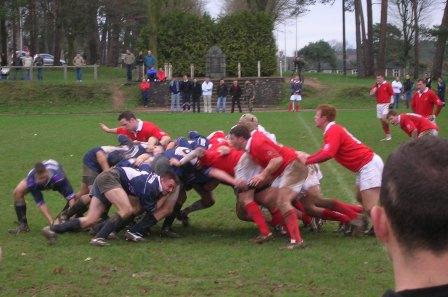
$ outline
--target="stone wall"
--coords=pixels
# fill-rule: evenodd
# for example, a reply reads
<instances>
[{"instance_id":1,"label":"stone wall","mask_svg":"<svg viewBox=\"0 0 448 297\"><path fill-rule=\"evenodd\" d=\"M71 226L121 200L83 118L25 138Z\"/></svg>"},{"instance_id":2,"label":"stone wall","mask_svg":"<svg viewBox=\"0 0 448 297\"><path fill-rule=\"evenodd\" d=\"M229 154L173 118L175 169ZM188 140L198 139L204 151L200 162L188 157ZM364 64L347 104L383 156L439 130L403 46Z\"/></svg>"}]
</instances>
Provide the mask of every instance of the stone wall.
<instances>
[{"instance_id":1,"label":"stone wall","mask_svg":"<svg viewBox=\"0 0 448 297\"><path fill-rule=\"evenodd\" d=\"M245 78L237 79L244 94L244 84L247 79L255 85L256 96L254 106L257 107L262 107L276 105L282 100L283 96L284 82L284 78L278 77L263 77L259 78L255 77L249 77ZM151 84L150 106L165 107L169 107L170 103L169 82L156 82ZM217 92L217 87L219 83L219 80L210 80L213 82L214 86L212 98L212 106L214 111L216 106ZM226 78L225 81L229 88L235 78ZM227 102L226 101L228 109L231 104L231 99L228 95ZM198 79L201 84L204 79ZM201 100L201 110L202 108L202 98Z\"/></svg>"}]
</instances>

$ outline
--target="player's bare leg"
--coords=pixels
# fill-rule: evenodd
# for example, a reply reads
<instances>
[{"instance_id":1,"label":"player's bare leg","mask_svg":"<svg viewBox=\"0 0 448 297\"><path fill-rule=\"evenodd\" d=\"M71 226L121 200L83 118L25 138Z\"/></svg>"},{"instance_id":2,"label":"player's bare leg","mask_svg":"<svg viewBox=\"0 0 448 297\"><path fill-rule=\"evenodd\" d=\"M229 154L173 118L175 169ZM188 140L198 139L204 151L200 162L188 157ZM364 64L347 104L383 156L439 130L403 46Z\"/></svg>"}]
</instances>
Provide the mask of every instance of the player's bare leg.
<instances>
[{"instance_id":1,"label":"player's bare leg","mask_svg":"<svg viewBox=\"0 0 448 297\"><path fill-rule=\"evenodd\" d=\"M22 232L29 232L29 227L27 222L26 213L26 205L25 196L28 191L27 188L26 179L21 180L14 190L13 193L14 206L18 221L19 225L18 227L8 230L9 234L18 234Z\"/></svg>"}]
</instances>

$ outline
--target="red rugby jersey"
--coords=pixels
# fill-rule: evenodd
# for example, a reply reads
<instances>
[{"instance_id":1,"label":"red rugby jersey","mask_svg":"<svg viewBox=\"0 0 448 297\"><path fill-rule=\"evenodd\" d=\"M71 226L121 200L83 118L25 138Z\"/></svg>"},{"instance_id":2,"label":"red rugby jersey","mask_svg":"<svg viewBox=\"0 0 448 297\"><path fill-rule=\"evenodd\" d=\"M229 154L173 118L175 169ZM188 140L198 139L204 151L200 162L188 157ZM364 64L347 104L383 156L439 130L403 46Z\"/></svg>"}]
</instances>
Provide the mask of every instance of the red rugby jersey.
<instances>
[{"instance_id":1,"label":"red rugby jersey","mask_svg":"<svg viewBox=\"0 0 448 297\"><path fill-rule=\"evenodd\" d=\"M355 172L359 171L362 167L372 160L374 152L351 134L343 127L331 121L324 130L324 146L317 152L308 157L305 164L308 164L320 163L333 158L343 166L352 171Z\"/></svg>"},{"instance_id":2,"label":"red rugby jersey","mask_svg":"<svg viewBox=\"0 0 448 297\"><path fill-rule=\"evenodd\" d=\"M393 96L393 91L392 87L390 83L386 81L384 81L381 85L375 84L373 85L371 89L375 88L376 86L377 90L375 94L377 104L382 104L391 103L391 96Z\"/></svg>"},{"instance_id":3,"label":"red rugby jersey","mask_svg":"<svg viewBox=\"0 0 448 297\"><path fill-rule=\"evenodd\" d=\"M244 153L243 151L239 151L235 149L231 149L228 154L222 155L217 150L213 149L208 149L201 158L199 158L201 165L208 167L213 167L224 171L233 177L235 176L235 169L241 157Z\"/></svg>"},{"instance_id":4,"label":"red rugby jersey","mask_svg":"<svg viewBox=\"0 0 448 297\"><path fill-rule=\"evenodd\" d=\"M274 178L275 177L279 176L290 163L297 159L296 153L294 149L275 143L270 139L263 133L259 131L253 131L251 138L250 137L246 146L246 153L247 151L255 162L264 168L266 168L269 163L271 159L281 156L283 160L282 164L277 171L273 173Z\"/></svg>"},{"instance_id":5,"label":"red rugby jersey","mask_svg":"<svg viewBox=\"0 0 448 297\"><path fill-rule=\"evenodd\" d=\"M145 142L151 137L154 137L161 141L162 136L169 135L163 131L156 125L150 122L145 121L141 121L140 120L141 124L139 122L138 128L142 127L136 131L130 131L122 127L117 128L117 134L120 134L128 136L131 140L135 140Z\"/></svg>"},{"instance_id":6,"label":"red rugby jersey","mask_svg":"<svg viewBox=\"0 0 448 297\"><path fill-rule=\"evenodd\" d=\"M438 126L426 118L420 115L411 113L407 113L405 114L401 114L399 115L400 119L400 125L403 130L410 136L411 136L412 131L417 130L418 135L419 133L432 129L438 130Z\"/></svg>"},{"instance_id":7,"label":"red rugby jersey","mask_svg":"<svg viewBox=\"0 0 448 297\"><path fill-rule=\"evenodd\" d=\"M413 96L412 100L412 104L411 104L413 112L427 118L428 117L434 114L434 106L438 106L440 109L443 105L443 103L433 91L427 88L422 92L416 91Z\"/></svg>"}]
</instances>

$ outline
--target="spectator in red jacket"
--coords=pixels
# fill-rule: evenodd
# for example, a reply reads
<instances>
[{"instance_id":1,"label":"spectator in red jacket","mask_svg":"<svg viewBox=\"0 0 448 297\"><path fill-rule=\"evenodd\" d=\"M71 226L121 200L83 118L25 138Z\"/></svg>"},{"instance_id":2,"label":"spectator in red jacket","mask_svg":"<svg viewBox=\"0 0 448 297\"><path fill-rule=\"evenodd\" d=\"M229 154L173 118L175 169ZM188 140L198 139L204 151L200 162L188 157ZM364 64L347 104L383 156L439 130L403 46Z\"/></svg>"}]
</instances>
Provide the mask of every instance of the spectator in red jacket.
<instances>
[{"instance_id":1,"label":"spectator in red jacket","mask_svg":"<svg viewBox=\"0 0 448 297\"><path fill-rule=\"evenodd\" d=\"M166 81L166 76L165 71L161 68L160 67L157 71L156 77L157 75L157 80L160 82Z\"/></svg>"},{"instance_id":2,"label":"spectator in red jacket","mask_svg":"<svg viewBox=\"0 0 448 297\"><path fill-rule=\"evenodd\" d=\"M149 95L149 91L151 86L149 82L149 80L143 79L139 86L140 92L141 90L141 95L144 107L148 107Z\"/></svg>"}]
</instances>

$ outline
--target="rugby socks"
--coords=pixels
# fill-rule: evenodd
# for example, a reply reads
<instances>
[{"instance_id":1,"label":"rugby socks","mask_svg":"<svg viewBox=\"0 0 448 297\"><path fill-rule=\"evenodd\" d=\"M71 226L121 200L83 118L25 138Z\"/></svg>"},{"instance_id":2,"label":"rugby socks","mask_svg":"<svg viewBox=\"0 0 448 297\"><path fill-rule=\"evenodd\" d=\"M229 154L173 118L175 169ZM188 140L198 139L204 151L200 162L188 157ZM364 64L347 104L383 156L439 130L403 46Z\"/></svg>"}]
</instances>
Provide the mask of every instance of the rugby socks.
<instances>
[{"instance_id":1,"label":"rugby socks","mask_svg":"<svg viewBox=\"0 0 448 297\"><path fill-rule=\"evenodd\" d=\"M299 102L295 102L295 111L298 112L300 111Z\"/></svg>"},{"instance_id":2,"label":"rugby socks","mask_svg":"<svg viewBox=\"0 0 448 297\"><path fill-rule=\"evenodd\" d=\"M171 228L172 225L175 219L180 211L182 207L182 205L178 203L177 203L174 208L173 212L168 216L165 219L162 226L162 229L167 229Z\"/></svg>"},{"instance_id":3,"label":"rugby socks","mask_svg":"<svg viewBox=\"0 0 448 297\"><path fill-rule=\"evenodd\" d=\"M270 231L270 230L260 209L257 203L253 201L244 206L244 207L247 213L257 226L259 230L261 235L265 236L269 235Z\"/></svg>"},{"instance_id":4,"label":"rugby socks","mask_svg":"<svg viewBox=\"0 0 448 297\"><path fill-rule=\"evenodd\" d=\"M122 228L125 224L127 220L122 218L119 214L115 214L106 221L103 226L96 235L95 238L104 238L104 239L108 238L109 234L118 229Z\"/></svg>"},{"instance_id":5,"label":"rugby socks","mask_svg":"<svg viewBox=\"0 0 448 297\"><path fill-rule=\"evenodd\" d=\"M300 201L296 200L294 200L292 204L293 204L293 206L301 212L301 218L303 222L303 223L307 225L311 223L312 219L312 217L307 214L303 206L303 205Z\"/></svg>"},{"instance_id":6,"label":"rugby socks","mask_svg":"<svg viewBox=\"0 0 448 297\"><path fill-rule=\"evenodd\" d=\"M361 205L355 204L345 204L349 207L354 211L358 213L362 213L360 214L364 213L364 209Z\"/></svg>"},{"instance_id":7,"label":"rugby socks","mask_svg":"<svg viewBox=\"0 0 448 297\"><path fill-rule=\"evenodd\" d=\"M152 212L146 212L142 219L138 222L133 227L128 230L133 233L145 234L148 229L157 224L158 221L157 220L154 216Z\"/></svg>"},{"instance_id":8,"label":"rugby socks","mask_svg":"<svg viewBox=\"0 0 448 297\"><path fill-rule=\"evenodd\" d=\"M20 224L24 224L27 225L26 210L26 203L24 202L15 202L14 206L18 221Z\"/></svg>"},{"instance_id":9,"label":"rugby socks","mask_svg":"<svg viewBox=\"0 0 448 297\"><path fill-rule=\"evenodd\" d=\"M290 101L288 105L288 111L292 111L292 107L293 103Z\"/></svg>"},{"instance_id":10,"label":"rugby socks","mask_svg":"<svg viewBox=\"0 0 448 297\"><path fill-rule=\"evenodd\" d=\"M346 215L338 212L326 209L323 209L321 216L322 219L327 220L338 221L344 223L348 223L350 222L350 218Z\"/></svg>"},{"instance_id":11,"label":"rugby socks","mask_svg":"<svg viewBox=\"0 0 448 297\"><path fill-rule=\"evenodd\" d=\"M87 210L88 208L88 206L81 201L77 201L74 205L67 210L65 214L66 214L67 218L69 218L75 215L79 216L80 215L84 214Z\"/></svg>"},{"instance_id":12,"label":"rugby socks","mask_svg":"<svg viewBox=\"0 0 448 297\"><path fill-rule=\"evenodd\" d=\"M353 210L349 205L349 204L343 202L335 199L333 199L333 210L334 210L349 217L350 220L356 219L357 218L359 213Z\"/></svg>"},{"instance_id":13,"label":"rugby socks","mask_svg":"<svg viewBox=\"0 0 448 297\"><path fill-rule=\"evenodd\" d=\"M383 130L386 135L390 135L390 131L389 124L381 120Z\"/></svg>"},{"instance_id":14,"label":"rugby socks","mask_svg":"<svg viewBox=\"0 0 448 297\"><path fill-rule=\"evenodd\" d=\"M80 219L78 218L76 218L65 222L61 224L51 226L51 230L57 233L63 233L71 231L77 231L81 229Z\"/></svg>"},{"instance_id":15,"label":"rugby socks","mask_svg":"<svg viewBox=\"0 0 448 297\"><path fill-rule=\"evenodd\" d=\"M199 201L196 201L189 206L184 209L183 212L187 215L192 212L193 212L207 208L211 207L214 203L213 203L209 205L204 205L201 200L197 200Z\"/></svg>"},{"instance_id":16,"label":"rugby socks","mask_svg":"<svg viewBox=\"0 0 448 297\"><path fill-rule=\"evenodd\" d=\"M292 209L288 211L283 215L285 221L288 232L290 236L291 243L294 243L302 241L302 240L299 229L298 222L297 211L294 209Z\"/></svg>"},{"instance_id":17,"label":"rugby socks","mask_svg":"<svg viewBox=\"0 0 448 297\"><path fill-rule=\"evenodd\" d=\"M279 209L275 208L270 210L269 210L271 214L272 218L271 222L269 223L273 226L283 225L284 224L283 219L283 217Z\"/></svg>"}]
</instances>

